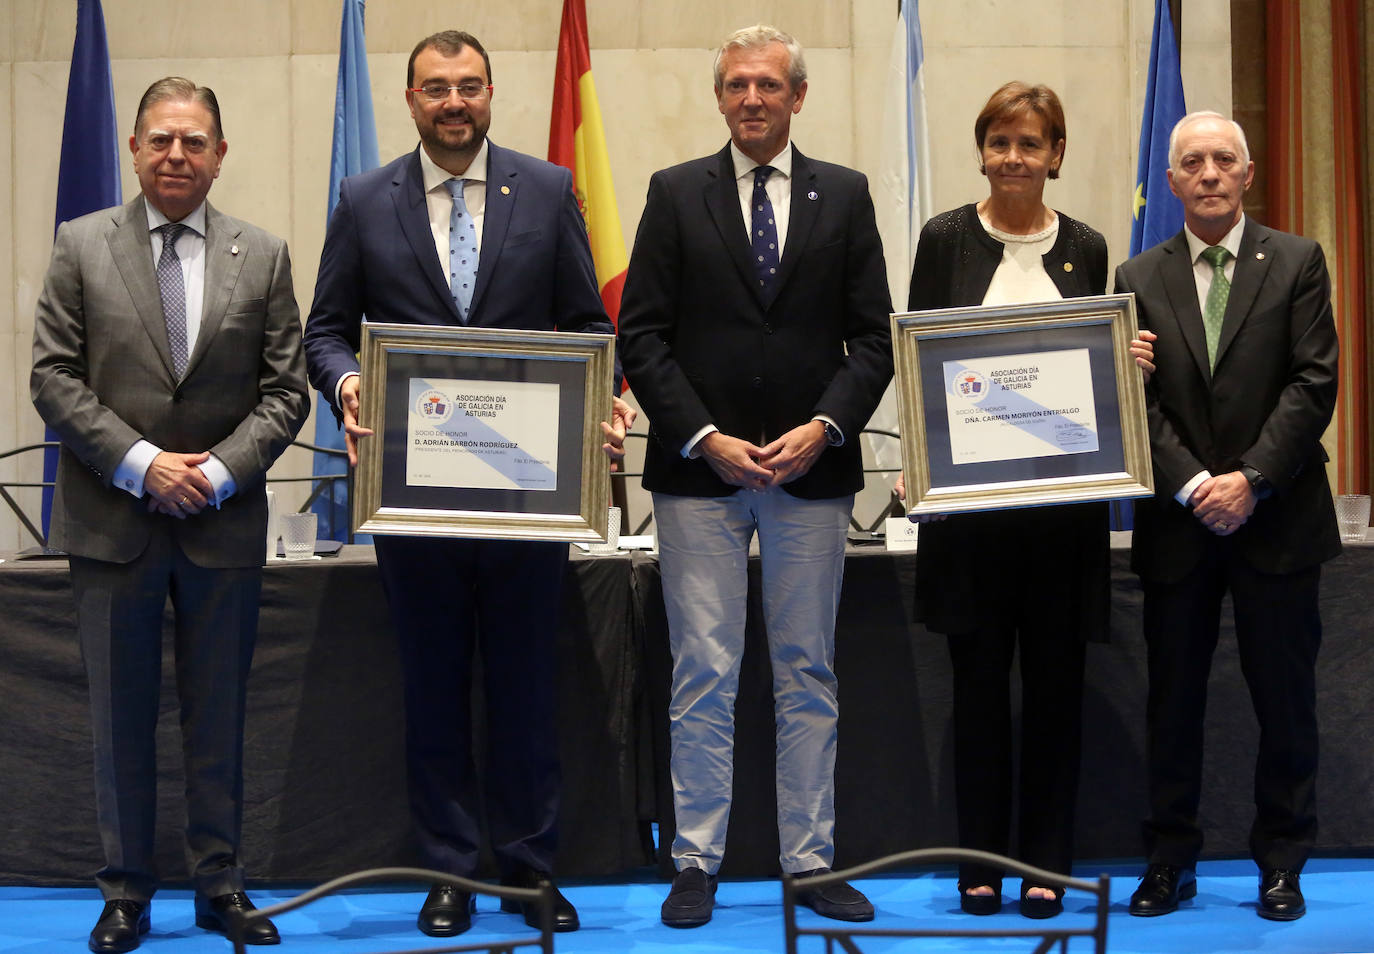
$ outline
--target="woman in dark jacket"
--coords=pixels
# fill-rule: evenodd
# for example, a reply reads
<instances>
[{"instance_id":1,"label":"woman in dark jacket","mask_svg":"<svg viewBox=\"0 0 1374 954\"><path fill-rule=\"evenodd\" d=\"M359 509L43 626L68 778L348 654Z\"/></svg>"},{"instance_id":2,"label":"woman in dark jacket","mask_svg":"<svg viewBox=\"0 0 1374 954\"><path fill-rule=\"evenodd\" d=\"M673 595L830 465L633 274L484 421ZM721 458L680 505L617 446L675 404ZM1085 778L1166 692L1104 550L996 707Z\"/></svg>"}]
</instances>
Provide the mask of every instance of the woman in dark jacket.
<instances>
[{"instance_id":1,"label":"woman in dark jacket","mask_svg":"<svg viewBox=\"0 0 1374 954\"><path fill-rule=\"evenodd\" d=\"M930 629L947 635L954 675L954 720L957 812L961 846L1008 854L1013 792L1010 669L1019 643L1022 692L1018 857L1028 864L1065 874L1072 868L1074 807L1078 782L1085 641L1107 636L1109 597L1108 509L1103 502L952 515L923 526L917 553L917 615ZM1043 204L1044 181L1058 177L1065 150L1066 131L1062 106L1052 89L1012 82L994 92L974 123L981 170L990 182L989 197L930 219L920 236L910 288L909 310L1032 302L1104 294L1107 276L1107 247L1101 233ZM975 915L1001 910L1001 869L965 864L959 874L961 909ZM1022 882L1021 914L1049 918L1062 911L1062 890ZM1149 371L1150 344L1137 340L1132 349Z\"/></svg>"}]
</instances>

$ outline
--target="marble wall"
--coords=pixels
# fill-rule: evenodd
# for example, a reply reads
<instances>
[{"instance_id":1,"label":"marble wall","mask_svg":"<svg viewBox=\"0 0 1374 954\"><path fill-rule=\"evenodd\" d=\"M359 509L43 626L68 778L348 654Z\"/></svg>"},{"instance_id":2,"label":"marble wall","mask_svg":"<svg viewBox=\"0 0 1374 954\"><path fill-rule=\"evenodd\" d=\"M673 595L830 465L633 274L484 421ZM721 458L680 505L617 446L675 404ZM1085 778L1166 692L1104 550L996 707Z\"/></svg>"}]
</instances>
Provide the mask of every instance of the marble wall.
<instances>
[{"instance_id":1,"label":"marble wall","mask_svg":"<svg viewBox=\"0 0 1374 954\"><path fill-rule=\"evenodd\" d=\"M210 199L219 207L289 239L299 300L307 311L323 236L339 27L339 0L185 0L168 8L132 0L104 0L118 117L123 135L130 131L138 97L150 81L175 72L217 90L230 150ZM724 32L760 20L789 29L806 46L811 81L805 108L793 123L794 140L810 155L874 171L883 74L897 4L892 0L586 0L594 69L627 247L633 239L649 174L657 168L720 148L727 134L710 89L711 52ZM921 9L926 55L935 206L945 209L985 195L972 144L972 121L989 92L1008 78L1047 82L1063 96L1070 135L1063 175L1046 189L1049 203L1105 232L1114 262L1126 255L1153 0L926 0ZM0 368L0 450L42 439L42 427L27 398L33 312L49 254L66 85L75 21L76 0L0 0L0 207ZM459 26L481 38L492 55L495 91L491 137L504 145L539 155L545 154L560 0L486 0L466 5L465 21L413 0L374 0L368 11L369 62L382 161L414 148L416 137L403 100L405 61L415 41L432 31ZM1192 0L1183 23L1183 69L1189 107L1230 109L1230 26L1227 0ZM38 455L0 462L2 480L38 480ZM0 514L0 551L29 544L6 507ZM309 473L309 456L292 450L274 469L279 476ZM881 489L859 505L865 516L886 497ZM130 163L122 171L126 197L137 188ZM37 513L37 493L16 494L30 512ZM643 501L632 497L631 511L643 514Z\"/></svg>"}]
</instances>

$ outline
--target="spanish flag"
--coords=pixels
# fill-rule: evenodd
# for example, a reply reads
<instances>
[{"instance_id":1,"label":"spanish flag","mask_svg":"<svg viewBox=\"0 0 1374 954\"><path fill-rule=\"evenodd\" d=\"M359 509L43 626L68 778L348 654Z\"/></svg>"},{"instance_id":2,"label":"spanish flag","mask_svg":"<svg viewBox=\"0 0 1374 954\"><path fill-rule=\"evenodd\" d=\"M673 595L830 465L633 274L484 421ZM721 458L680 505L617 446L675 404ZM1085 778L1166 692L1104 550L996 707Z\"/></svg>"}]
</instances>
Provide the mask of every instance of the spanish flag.
<instances>
[{"instance_id":1,"label":"spanish flag","mask_svg":"<svg viewBox=\"0 0 1374 954\"><path fill-rule=\"evenodd\" d=\"M618 324L618 314L628 261L616 203L604 133L591 68L584 0L564 0L556 65L548 153L548 160L571 170L577 199L585 220L603 304L612 322Z\"/></svg>"}]
</instances>

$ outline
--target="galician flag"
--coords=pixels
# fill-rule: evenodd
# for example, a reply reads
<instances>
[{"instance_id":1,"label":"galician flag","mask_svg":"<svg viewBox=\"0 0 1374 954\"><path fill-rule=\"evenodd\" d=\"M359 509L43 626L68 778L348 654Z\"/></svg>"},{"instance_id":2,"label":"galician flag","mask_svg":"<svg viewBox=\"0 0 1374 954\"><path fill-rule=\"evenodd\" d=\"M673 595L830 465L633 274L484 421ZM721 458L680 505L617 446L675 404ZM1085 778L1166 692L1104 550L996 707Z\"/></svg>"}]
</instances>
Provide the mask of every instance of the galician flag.
<instances>
[{"instance_id":1,"label":"galician flag","mask_svg":"<svg viewBox=\"0 0 1374 954\"><path fill-rule=\"evenodd\" d=\"M592 75L584 0L564 0L556 64L548 152L548 160L571 170L578 203L586 222L598 285L607 315L616 326L628 260L620 223L601 116Z\"/></svg>"}]
</instances>

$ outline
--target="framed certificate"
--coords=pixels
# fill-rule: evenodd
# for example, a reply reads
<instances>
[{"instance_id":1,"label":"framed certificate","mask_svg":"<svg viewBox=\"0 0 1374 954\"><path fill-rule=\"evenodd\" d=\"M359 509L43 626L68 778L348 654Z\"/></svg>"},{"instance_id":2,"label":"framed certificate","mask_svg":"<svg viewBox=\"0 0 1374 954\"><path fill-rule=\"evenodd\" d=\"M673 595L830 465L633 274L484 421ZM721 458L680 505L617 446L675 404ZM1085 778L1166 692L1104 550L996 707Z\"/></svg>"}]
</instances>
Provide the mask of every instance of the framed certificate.
<instances>
[{"instance_id":1,"label":"framed certificate","mask_svg":"<svg viewBox=\"0 0 1374 954\"><path fill-rule=\"evenodd\" d=\"M985 306L893 314L891 321L908 514L936 514L1146 496L1154 494L1142 378L1129 352L1129 342L1137 336L1134 296L1127 294L1007 306Z\"/></svg>"},{"instance_id":2,"label":"framed certificate","mask_svg":"<svg viewBox=\"0 0 1374 954\"><path fill-rule=\"evenodd\" d=\"M361 440L352 511L357 533L580 542L606 539L610 479L599 422L610 418L615 338L608 335L363 322L361 340L360 423L375 433Z\"/></svg>"}]
</instances>

